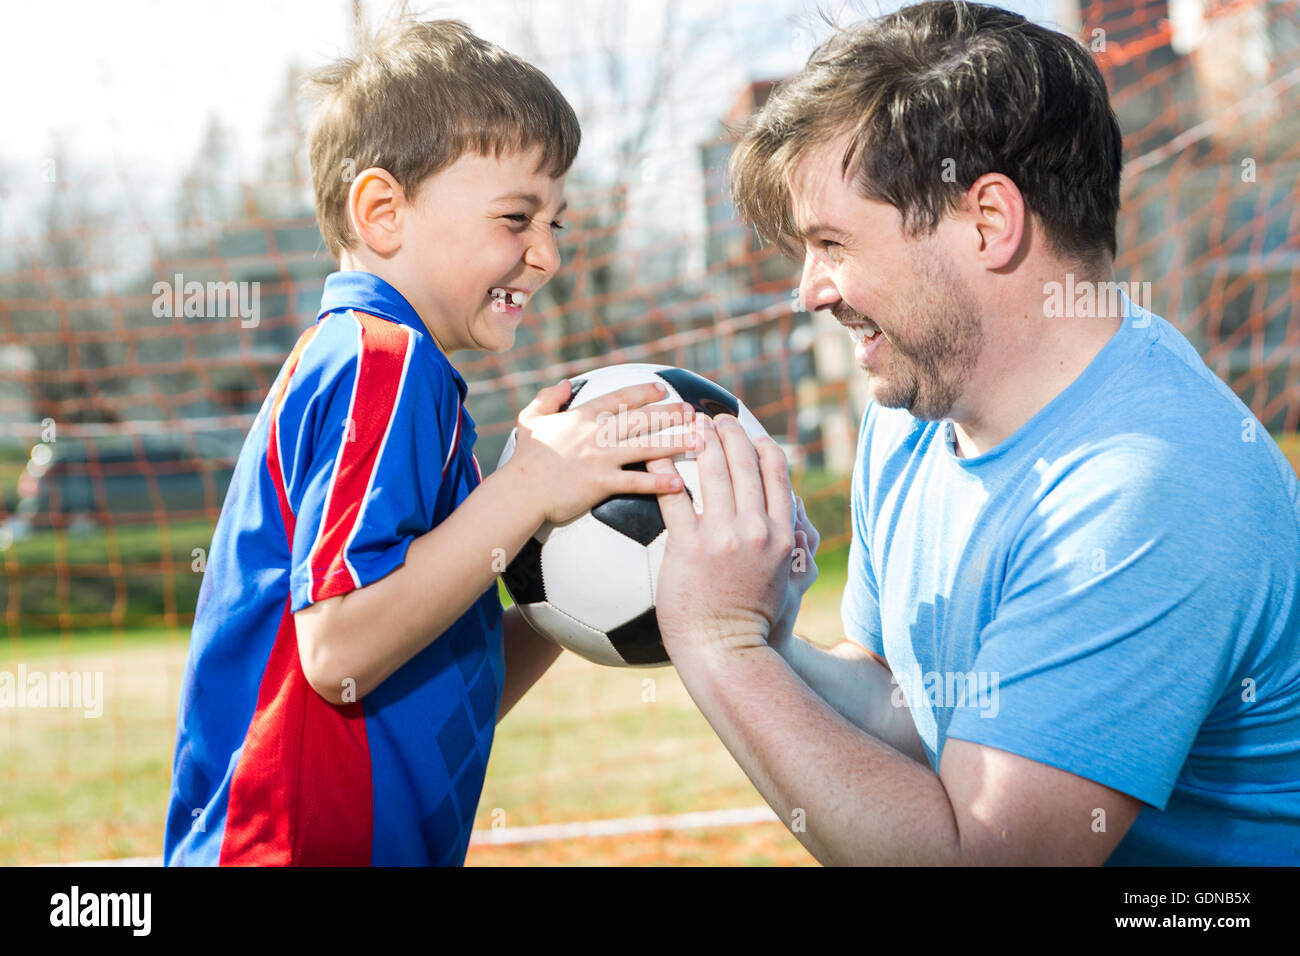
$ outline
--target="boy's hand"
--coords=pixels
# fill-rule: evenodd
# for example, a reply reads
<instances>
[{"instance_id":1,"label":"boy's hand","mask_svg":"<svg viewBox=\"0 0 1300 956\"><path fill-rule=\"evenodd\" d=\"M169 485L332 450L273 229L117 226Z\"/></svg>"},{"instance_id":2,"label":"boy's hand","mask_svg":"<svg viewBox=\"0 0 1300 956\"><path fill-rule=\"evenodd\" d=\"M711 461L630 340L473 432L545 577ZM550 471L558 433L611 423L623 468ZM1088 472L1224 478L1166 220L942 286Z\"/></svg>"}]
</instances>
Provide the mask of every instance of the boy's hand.
<instances>
[{"instance_id":1,"label":"boy's hand","mask_svg":"<svg viewBox=\"0 0 1300 956\"><path fill-rule=\"evenodd\" d=\"M570 384L567 380L541 391L517 418L516 450L506 467L518 469L523 485L545 521L559 523L570 519L615 494L663 494L682 490L683 484L679 475L622 469L627 464L682 454L694 449L694 433L689 427L674 435L659 434L663 429L691 424L695 412L688 403L642 408L667 394L663 385L648 384L625 387L563 412L559 410L570 397Z\"/></svg>"}]
</instances>

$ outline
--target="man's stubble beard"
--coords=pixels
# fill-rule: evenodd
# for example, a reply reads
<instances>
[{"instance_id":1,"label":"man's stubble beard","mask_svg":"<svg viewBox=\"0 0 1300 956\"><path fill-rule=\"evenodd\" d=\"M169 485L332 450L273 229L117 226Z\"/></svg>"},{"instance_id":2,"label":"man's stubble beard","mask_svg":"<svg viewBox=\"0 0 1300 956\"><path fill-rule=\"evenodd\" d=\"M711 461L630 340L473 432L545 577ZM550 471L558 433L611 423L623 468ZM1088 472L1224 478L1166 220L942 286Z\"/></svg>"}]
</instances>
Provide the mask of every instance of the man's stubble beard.
<instances>
[{"instance_id":1,"label":"man's stubble beard","mask_svg":"<svg viewBox=\"0 0 1300 956\"><path fill-rule=\"evenodd\" d=\"M921 264L910 299L915 304L905 322L909 330L905 339L900 328L890 328L886 343L890 351L888 377L883 381L877 379L875 401L884 407L905 408L918 420L939 420L947 417L967 386L978 360L983 346L983 329L979 308L963 282L946 260L928 250L921 254Z\"/></svg>"}]
</instances>

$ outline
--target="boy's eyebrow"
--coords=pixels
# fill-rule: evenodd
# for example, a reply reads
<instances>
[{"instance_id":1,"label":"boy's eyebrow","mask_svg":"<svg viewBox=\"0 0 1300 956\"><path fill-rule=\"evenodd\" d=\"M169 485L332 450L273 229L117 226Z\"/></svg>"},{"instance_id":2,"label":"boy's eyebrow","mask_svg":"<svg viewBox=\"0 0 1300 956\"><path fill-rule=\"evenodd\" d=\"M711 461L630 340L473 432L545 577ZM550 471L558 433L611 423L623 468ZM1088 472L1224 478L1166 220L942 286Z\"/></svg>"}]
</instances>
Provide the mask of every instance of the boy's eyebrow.
<instances>
[{"instance_id":1,"label":"boy's eyebrow","mask_svg":"<svg viewBox=\"0 0 1300 956\"><path fill-rule=\"evenodd\" d=\"M522 191L516 191L504 194L494 198L494 202L513 199L522 200L531 204L536 208L544 205L543 200L534 194ZM560 205L557 211L557 215L561 214L567 210L568 206L567 197Z\"/></svg>"}]
</instances>

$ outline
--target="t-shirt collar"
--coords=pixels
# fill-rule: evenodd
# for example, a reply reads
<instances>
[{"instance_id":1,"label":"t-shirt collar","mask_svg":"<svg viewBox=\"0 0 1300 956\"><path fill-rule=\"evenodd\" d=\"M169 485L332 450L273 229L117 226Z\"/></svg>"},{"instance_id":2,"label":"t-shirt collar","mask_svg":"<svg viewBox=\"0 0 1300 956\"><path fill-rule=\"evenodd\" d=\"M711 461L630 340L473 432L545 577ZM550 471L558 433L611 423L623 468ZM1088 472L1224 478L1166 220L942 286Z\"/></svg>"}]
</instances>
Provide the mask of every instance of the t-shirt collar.
<instances>
[{"instance_id":1,"label":"t-shirt collar","mask_svg":"<svg viewBox=\"0 0 1300 956\"><path fill-rule=\"evenodd\" d=\"M331 313L353 309L387 319L412 328L423 335L428 336L428 329L414 308L399 291L379 276L363 271L337 271L327 276L322 293L322 304L316 322ZM459 373L436 344L430 339L435 351L450 371L463 400L467 392L467 385Z\"/></svg>"},{"instance_id":2,"label":"t-shirt collar","mask_svg":"<svg viewBox=\"0 0 1300 956\"><path fill-rule=\"evenodd\" d=\"M1053 429L1092 394L1115 370L1133 356L1129 341L1151 324L1153 314L1133 302L1121 286L1119 300L1121 321L1119 327L1079 376L1017 430L993 448L973 458L958 458L955 449L955 431L951 420L943 420L941 428L946 455L950 461L968 472L996 466L992 463L1006 461L1020 449L1031 447L1044 435Z\"/></svg>"}]
</instances>

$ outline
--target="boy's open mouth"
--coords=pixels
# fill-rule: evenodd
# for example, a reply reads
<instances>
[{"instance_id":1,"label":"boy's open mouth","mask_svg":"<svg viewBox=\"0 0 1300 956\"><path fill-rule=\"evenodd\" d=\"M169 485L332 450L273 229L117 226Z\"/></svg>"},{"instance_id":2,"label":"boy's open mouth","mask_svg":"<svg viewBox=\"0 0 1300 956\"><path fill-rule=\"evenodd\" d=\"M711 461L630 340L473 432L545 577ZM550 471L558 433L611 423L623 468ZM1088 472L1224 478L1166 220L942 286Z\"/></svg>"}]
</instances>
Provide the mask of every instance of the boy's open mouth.
<instances>
[{"instance_id":1,"label":"boy's open mouth","mask_svg":"<svg viewBox=\"0 0 1300 956\"><path fill-rule=\"evenodd\" d=\"M519 309L525 304L529 297L529 293L523 290L495 287L488 291L493 303L494 308L500 311L504 311L508 309L512 311Z\"/></svg>"}]
</instances>

